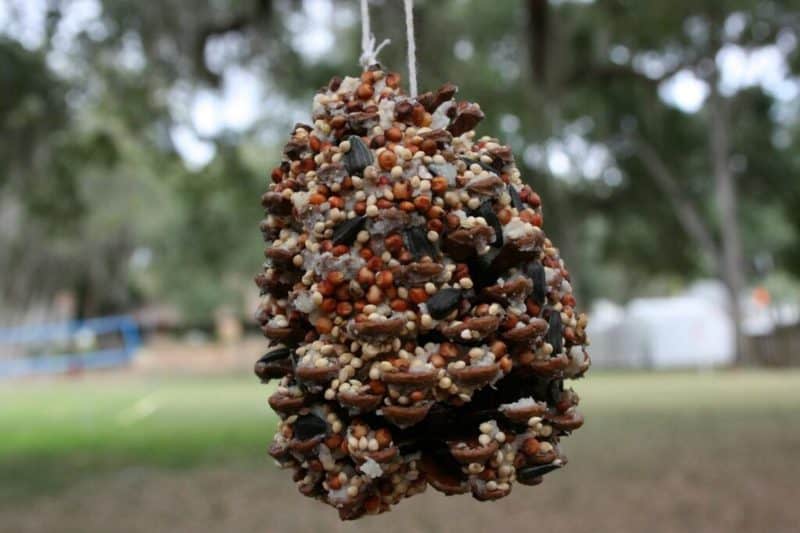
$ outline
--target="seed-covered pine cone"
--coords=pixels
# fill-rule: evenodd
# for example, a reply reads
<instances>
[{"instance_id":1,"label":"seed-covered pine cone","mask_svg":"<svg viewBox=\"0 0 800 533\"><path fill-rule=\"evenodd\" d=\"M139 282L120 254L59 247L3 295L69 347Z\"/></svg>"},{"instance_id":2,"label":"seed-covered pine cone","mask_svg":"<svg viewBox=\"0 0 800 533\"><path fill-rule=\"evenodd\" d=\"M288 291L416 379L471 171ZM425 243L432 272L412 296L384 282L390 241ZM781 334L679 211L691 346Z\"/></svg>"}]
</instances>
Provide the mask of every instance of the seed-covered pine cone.
<instances>
[{"instance_id":1,"label":"seed-covered pine cone","mask_svg":"<svg viewBox=\"0 0 800 533\"><path fill-rule=\"evenodd\" d=\"M293 479L302 493L337 507L342 520L384 512L403 498L425 491L427 483L446 494L471 493L477 500L493 500L508 495L514 482L537 485L544 475L567 464L558 442L583 424L576 392L564 388L563 379L581 377L589 367L585 315L576 313L569 272L542 228L541 198L521 178L510 149L489 136L476 139L473 129L484 116L478 104L454 101L457 88L450 84L412 99L401 92L398 74L382 72L377 65L357 78L334 79L313 98L313 125L297 124L261 201L267 215L260 226L267 244L265 269L255 278L263 298L256 317L270 345L254 369L262 381L280 380L268 402L281 418L270 452L281 466L294 470Z\"/></svg>"}]
</instances>

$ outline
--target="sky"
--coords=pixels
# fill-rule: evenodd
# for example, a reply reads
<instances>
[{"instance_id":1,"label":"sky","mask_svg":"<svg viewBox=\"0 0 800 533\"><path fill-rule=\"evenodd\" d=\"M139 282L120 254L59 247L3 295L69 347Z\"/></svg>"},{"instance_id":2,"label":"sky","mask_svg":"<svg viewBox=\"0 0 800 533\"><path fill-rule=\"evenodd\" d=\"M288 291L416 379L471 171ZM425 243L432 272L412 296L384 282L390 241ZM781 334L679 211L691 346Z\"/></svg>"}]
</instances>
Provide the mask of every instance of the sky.
<instances>
[{"instance_id":1,"label":"sky","mask_svg":"<svg viewBox=\"0 0 800 533\"><path fill-rule=\"evenodd\" d=\"M173 143L189 168L197 169L208 163L215 156L215 145L207 140L225 130L244 131L263 119L271 110L282 109L300 119L308 112L270 90L261 77L241 66L221 67L223 82L219 90L176 86L170 94L170 104L176 123L170 134ZM721 74L720 92L731 95L744 88L759 86L779 102L791 103L800 94L800 79L791 76L785 57L799 45L794 34L785 32L774 43L748 50L732 42L722 48L715 60ZM301 11L288 17L287 26L294 35L292 43L309 63L322 61L332 52L338 27L350 27L359 23L356 1L351 9L337 9L335 18L331 0L305 0ZM615 175L606 176L608 152L600 146L587 143L580 134L567 131L564 138L525 152L526 161L546 164L555 175L565 177L577 175L591 179L602 177L615 181ZM69 50L80 30L102 37L101 6L97 0L73 0L56 34L54 50L48 57L49 63L56 71L70 75ZM0 0L0 33L10 35L32 50L43 42L46 0ZM659 94L664 101L685 113L697 113L709 95L709 85L694 72L685 68L660 83ZM636 69L653 78L661 77L669 65L670 58L653 51L633 57L627 47L612 46L609 59L620 64L630 64ZM140 69L145 65L140 46L133 38L123 49L120 60L127 68ZM224 37L211 43L206 51L209 64L225 65L225 51L237 42ZM744 14L734 13L726 20L725 33L734 42L743 30L747 21ZM474 52L474 43L464 39L457 41L451 53L459 60L468 60ZM502 123L506 133L513 133L516 116L508 115ZM686 33L691 36L699 30L691 21L687 21Z\"/></svg>"}]
</instances>

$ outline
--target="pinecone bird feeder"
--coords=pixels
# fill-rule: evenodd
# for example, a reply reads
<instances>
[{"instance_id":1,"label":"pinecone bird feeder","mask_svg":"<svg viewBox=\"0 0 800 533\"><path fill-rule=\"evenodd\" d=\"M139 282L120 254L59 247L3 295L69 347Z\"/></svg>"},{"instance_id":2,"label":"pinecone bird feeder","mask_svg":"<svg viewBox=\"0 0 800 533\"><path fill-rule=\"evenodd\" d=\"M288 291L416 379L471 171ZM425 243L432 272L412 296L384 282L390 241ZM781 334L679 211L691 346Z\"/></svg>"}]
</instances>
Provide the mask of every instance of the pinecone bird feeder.
<instances>
[{"instance_id":1,"label":"pinecone bird feeder","mask_svg":"<svg viewBox=\"0 0 800 533\"><path fill-rule=\"evenodd\" d=\"M589 367L585 315L576 312L568 270L543 230L541 197L522 181L510 149L491 137L476 138L474 128L484 116L478 104L453 100L458 88L450 84L412 99L399 88L399 76L374 66L358 77L335 78L314 96L312 125L297 124L261 201L267 215L260 226L267 246L264 270L255 278L263 298L256 317L270 345L254 369L263 382L279 382L268 402L281 419L269 452L282 467L291 469L300 492L336 507L343 520L383 512L402 499L424 491L428 485L446 494L471 493L477 500L494 500L508 495L515 483L534 485L567 463L558 443L583 423L576 394L563 381L581 377Z\"/></svg>"}]
</instances>

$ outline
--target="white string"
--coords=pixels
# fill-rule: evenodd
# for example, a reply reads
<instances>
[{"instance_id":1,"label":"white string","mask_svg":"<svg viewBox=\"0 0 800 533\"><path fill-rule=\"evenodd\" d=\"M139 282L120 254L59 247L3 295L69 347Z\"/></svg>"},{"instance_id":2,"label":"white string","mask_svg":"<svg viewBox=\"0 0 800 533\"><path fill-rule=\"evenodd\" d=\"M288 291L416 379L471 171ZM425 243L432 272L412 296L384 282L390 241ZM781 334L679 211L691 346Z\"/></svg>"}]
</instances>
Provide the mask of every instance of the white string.
<instances>
[{"instance_id":1,"label":"white string","mask_svg":"<svg viewBox=\"0 0 800 533\"><path fill-rule=\"evenodd\" d=\"M385 39L376 47L376 41L375 36L371 33L369 12L368 5L368 0L361 0L362 37L362 53L359 59L359 63L365 70L371 66L378 63L377 55L384 47L390 43L390 39Z\"/></svg>"},{"instance_id":2,"label":"white string","mask_svg":"<svg viewBox=\"0 0 800 533\"><path fill-rule=\"evenodd\" d=\"M408 64L409 80L410 96L415 99L417 95L417 81L416 58L416 47L414 33L413 10L413 0L404 0L407 35L407 46Z\"/></svg>"}]
</instances>

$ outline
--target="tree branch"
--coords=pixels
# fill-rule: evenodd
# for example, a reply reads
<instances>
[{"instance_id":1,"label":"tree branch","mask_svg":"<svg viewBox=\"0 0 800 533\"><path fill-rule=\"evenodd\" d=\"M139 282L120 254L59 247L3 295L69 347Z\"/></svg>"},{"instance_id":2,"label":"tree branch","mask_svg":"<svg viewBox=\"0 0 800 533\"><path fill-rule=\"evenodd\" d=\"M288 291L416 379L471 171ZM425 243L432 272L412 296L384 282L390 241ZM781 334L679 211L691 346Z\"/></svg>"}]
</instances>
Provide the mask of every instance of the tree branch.
<instances>
[{"instance_id":1,"label":"tree branch","mask_svg":"<svg viewBox=\"0 0 800 533\"><path fill-rule=\"evenodd\" d=\"M718 247L712 235L696 207L682 191L678 181L652 146L641 138L632 139L636 148L635 153L651 175L659 189L667 198L678 216L678 220L684 230L697 244L706 258L718 273L721 268Z\"/></svg>"},{"instance_id":2,"label":"tree branch","mask_svg":"<svg viewBox=\"0 0 800 533\"><path fill-rule=\"evenodd\" d=\"M628 79L636 81L654 88L664 81L683 69L688 65L680 64L666 71L660 76L654 78L647 76L643 73L636 70L629 65L605 64L601 65L590 66L574 72L567 82L569 84L574 84L590 82L602 84L619 79Z\"/></svg>"},{"instance_id":3,"label":"tree branch","mask_svg":"<svg viewBox=\"0 0 800 533\"><path fill-rule=\"evenodd\" d=\"M259 20L268 20L272 14L272 0L258 0L252 13L242 13L234 16L225 21L216 23L210 23L200 29L196 38L194 50L194 62L202 78L215 87L219 86L221 79L220 74L212 71L207 64L205 54L206 44L211 38L228 33L242 31Z\"/></svg>"}]
</instances>

